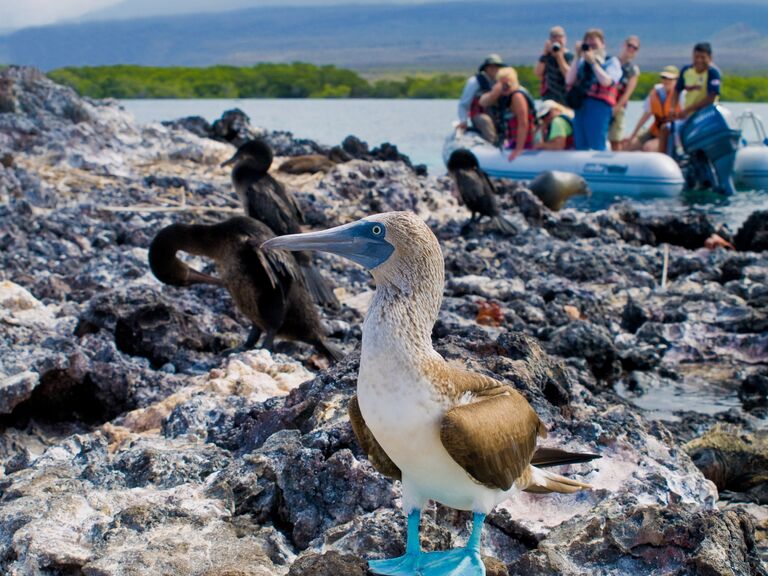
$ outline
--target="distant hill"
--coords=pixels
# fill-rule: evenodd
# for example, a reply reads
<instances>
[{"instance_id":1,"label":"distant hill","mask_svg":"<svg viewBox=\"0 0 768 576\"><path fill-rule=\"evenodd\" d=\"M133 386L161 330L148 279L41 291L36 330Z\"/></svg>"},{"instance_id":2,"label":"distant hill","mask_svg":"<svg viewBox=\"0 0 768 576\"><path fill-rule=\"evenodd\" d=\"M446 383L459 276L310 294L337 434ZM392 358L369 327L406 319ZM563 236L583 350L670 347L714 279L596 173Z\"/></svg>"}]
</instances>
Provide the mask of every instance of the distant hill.
<instances>
[{"instance_id":1,"label":"distant hill","mask_svg":"<svg viewBox=\"0 0 768 576\"><path fill-rule=\"evenodd\" d=\"M768 70L768 2L711 2L704 0L595 0L588 5L580 0L508 0L504 2L467 2L309 7L266 7L218 13L93 22L24 29L0 38L0 61L37 66L45 70L66 66L124 64L198 66L217 64L249 65L254 63L303 61L318 64L332 64L372 73L390 70L471 71L487 52L499 52L510 64L534 63L551 24L566 25L572 46L585 29L596 26L605 29L611 51L616 52L625 36L639 33L643 43L638 62L648 70L669 63L680 65L690 60L690 50L695 41L712 40L718 65L727 70Z\"/></svg>"}]
</instances>

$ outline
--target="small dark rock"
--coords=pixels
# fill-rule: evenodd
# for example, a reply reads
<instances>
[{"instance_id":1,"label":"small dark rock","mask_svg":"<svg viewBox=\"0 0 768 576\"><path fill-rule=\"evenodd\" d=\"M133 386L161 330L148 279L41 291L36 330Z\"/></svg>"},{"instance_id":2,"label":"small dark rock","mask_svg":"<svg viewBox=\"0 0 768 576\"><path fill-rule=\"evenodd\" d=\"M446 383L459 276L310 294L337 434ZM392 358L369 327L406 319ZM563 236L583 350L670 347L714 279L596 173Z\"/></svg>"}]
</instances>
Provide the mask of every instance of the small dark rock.
<instances>
[{"instance_id":1,"label":"small dark rock","mask_svg":"<svg viewBox=\"0 0 768 576\"><path fill-rule=\"evenodd\" d=\"M364 576L368 573L366 560L347 554L342 554L335 551L330 551L323 554L313 553L309 553L298 558L292 565L287 576Z\"/></svg>"},{"instance_id":2,"label":"small dark rock","mask_svg":"<svg viewBox=\"0 0 768 576\"><path fill-rule=\"evenodd\" d=\"M768 406L768 369L763 369L747 376L741 385L739 392L739 396L746 410Z\"/></svg>"},{"instance_id":3,"label":"small dark rock","mask_svg":"<svg viewBox=\"0 0 768 576\"><path fill-rule=\"evenodd\" d=\"M628 332L635 333L644 323L651 318L644 308L631 298L629 298L622 313L621 323L621 327Z\"/></svg>"},{"instance_id":4,"label":"small dark rock","mask_svg":"<svg viewBox=\"0 0 768 576\"><path fill-rule=\"evenodd\" d=\"M366 159L370 156L368 144L355 136L349 134L343 141L341 146L344 152L345 152L353 158L358 159Z\"/></svg>"},{"instance_id":5,"label":"small dark rock","mask_svg":"<svg viewBox=\"0 0 768 576\"><path fill-rule=\"evenodd\" d=\"M207 138L211 138L213 135L212 125L204 118L200 116L189 116L169 121L164 121L161 123L165 126L176 129L184 129L200 137Z\"/></svg>"},{"instance_id":6,"label":"small dark rock","mask_svg":"<svg viewBox=\"0 0 768 576\"><path fill-rule=\"evenodd\" d=\"M619 358L610 334L603 328L585 321L574 321L557 330L552 334L549 345L550 351L564 357L580 357L585 359L596 377L603 380L611 380L617 377L620 372Z\"/></svg>"},{"instance_id":7,"label":"small dark rock","mask_svg":"<svg viewBox=\"0 0 768 576\"><path fill-rule=\"evenodd\" d=\"M666 243L684 247L692 250L704 247L704 241L716 231L716 227L708 215L701 213L691 213L693 214L654 216L640 219L640 223L648 228L653 234L657 244Z\"/></svg>"},{"instance_id":8,"label":"small dark rock","mask_svg":"<svg viewBox=\"0 0 768 576\"><path fill-rule=\"evenodd\" d=\"M760 252L768 249L768 210L760 210L752 213L737 232L734 241L737 250L746 251Z\"/></svg>"}]
</instances>

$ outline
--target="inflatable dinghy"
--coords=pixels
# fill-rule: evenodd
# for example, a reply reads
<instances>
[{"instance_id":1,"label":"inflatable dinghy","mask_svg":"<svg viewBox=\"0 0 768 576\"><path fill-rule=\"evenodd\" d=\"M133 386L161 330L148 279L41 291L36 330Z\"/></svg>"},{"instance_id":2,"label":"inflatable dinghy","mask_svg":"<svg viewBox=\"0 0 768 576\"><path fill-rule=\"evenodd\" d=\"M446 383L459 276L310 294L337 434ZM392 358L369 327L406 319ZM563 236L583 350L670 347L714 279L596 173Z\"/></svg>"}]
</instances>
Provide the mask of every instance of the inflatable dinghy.
<instances>
[{"instance_id":1,"label":"inflatable dinghy","mask_svg":"<svg viewBox=\"0 0 768 576\"><path fill-rule=\"evenodd\" d=\"M443 150L443 158L446 163L452 152L460 148L470 149L477 158L480 166L489 176L519 180L532 180L540 173L547 170L556 170L578 174L586 180L594 195L609 195L636 198L667 197L678 195L684 188L685 180L678 164L669 156L658 153L579 151L560 151L526 150L513 161L508 160L509 150L503 151L484 140L477 133L456 130L446 138Z\"/></svg>"}]
</instances>

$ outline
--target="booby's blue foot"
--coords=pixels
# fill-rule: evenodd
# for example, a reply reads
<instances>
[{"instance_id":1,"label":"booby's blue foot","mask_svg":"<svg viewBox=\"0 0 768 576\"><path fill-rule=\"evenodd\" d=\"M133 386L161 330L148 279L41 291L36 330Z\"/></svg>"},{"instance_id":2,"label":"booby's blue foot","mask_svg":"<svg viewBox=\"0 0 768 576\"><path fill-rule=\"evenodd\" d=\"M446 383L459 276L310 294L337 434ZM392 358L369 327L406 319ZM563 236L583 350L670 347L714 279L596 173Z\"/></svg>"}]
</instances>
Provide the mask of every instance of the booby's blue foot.
<instances>
[{"instance_id":1,"label":"booby's blue foot","mask_svg":"<svg viewBox=\"0 0 768 576\"><path fill-rule=\"evenodd\" d=\"M416 573L425 576L485 576L486 573L484 564L481 558L479 550L467 548L459 548L451 550L425 553L420 563L420 571Z\"/></svg>"},{"instance_id":2,"label":"booby's blue foot","mask_svg":"<svg viewBox=\"0 0 768 576\"><path fill-rule=\"evenodd\" d=\"M449 550L424 553L420 551L419 540L419 521L420 513L417 509L408 514L408 524L406 554L397 558L382 560L373 560L368 562L370 571L376 574L390 576L485 576L486 572L480 553L480 540L485 514L475 513L473 519L473 529L466 547Z\"/></svg>"},{"instance_id":3,"label":"booby's blue foot","mask_svg":"<svg viewBox=\"0 0 768 576\"><path fill-rule=\"evenodd\" d=\"M485 576L486 572L480 553L480 543L483 524L485 518L485 514L475 513L473 517L473 529L466 547L443 551L432 552L424 554L420 562L420 575L427 576Z\"/></svg>"},{"instance_id":4,"label":"booby's blue foot","mask_svg":"<svg viewBox=\"0 0 768 576\"><path fill-rule=\"evenodd\" d=\"M419 532L420 510L414 509L408 514L407 527L406 554L396 558L380 560L371 560L368 562L369 570L375 574L390 576L412 576L422 574L419 570L421 561L424 555L420 550Z\"/></svg>"},{"instance_id":5,"label":"booby's blue foot","mask_svg":"<svg viewBox=\"0 0 768 576\"><path fill-rule=\"evenodd\" d=\"M422 557L425 555L421 553L412 554L408 553L404 555L396 558L380 560L372 560L368 561L369 570L374 574L392 576L413 576L422 573L419 571Z\"/></svg>"}]
</instances>

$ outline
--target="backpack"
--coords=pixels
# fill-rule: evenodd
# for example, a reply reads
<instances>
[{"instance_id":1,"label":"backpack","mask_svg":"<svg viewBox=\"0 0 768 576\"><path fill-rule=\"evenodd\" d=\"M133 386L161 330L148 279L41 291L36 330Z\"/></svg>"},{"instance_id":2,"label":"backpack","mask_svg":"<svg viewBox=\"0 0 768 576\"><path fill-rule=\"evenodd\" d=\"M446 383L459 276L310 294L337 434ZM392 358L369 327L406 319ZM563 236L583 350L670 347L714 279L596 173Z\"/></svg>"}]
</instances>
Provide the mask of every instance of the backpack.
<instances>
[{"instance_id":1,"label":"backpack","mask_svg":"<svg viewBox=\"0 0 768 576\"><path fill-rule=\"evenodd\" d=\"M565 102L567 106L574 110L581 108L587 96L587 94L592 83L593 72L591 67L583 66L584 74L580 73L575 84L566 92L565 98Z\"/></svg>"}]
</instances>

